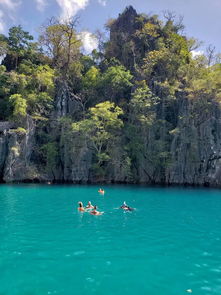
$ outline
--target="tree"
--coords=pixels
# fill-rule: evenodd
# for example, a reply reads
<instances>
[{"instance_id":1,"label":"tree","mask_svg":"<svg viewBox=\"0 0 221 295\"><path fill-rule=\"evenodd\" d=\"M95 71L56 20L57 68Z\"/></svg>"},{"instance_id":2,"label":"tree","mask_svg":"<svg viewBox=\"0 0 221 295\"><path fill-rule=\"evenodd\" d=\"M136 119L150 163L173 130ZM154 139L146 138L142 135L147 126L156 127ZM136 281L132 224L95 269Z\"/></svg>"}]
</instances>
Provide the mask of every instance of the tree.
<instances>
[{"instance_id":1,"label":"tree","mask_svg":"<svg viewBox=\"0 0 221 295\"><path fill-rule=\"evenodd\" d=\"M129 107L128 122L126 132L129 139L129 148L133 158L139 157L139 153L143 154L148 144L148 133L152 126L156 120L156 107L160 100L160 99L153 94L149 88L144 80L137 82L137 86L135 90L132 95L131 102L130 100Z\"/></svg>"},{"instance_id":2,"label":"tree","mask_svg":"<svg viewBox=\"0 0 221 295\"><path fill-rule=\"evenodd\" d=\"M182 32L183 31L185 27L183 23L183 16L179 16L178 19L174 11L165 10L167 11L163 11L164 18L166 19L166 25L164 25L169 27L177 33L180 31Z\"/></svg>"},{"instance_id":3,"label":"tree","mask_svg":"<svg viewBox=\"0 0 221 295\"><path fill-rule=\"evenodd\" d=\"M33 36L31 36L28 32L24 31L20 25L18 26L14 26L9 29L9 36L7 39L7 45L8 49L7 50L7 54L4 60L3 64L6 65L7 69L17 69L19 62L24 57L27 52L27 51L31 50L33 42L30 42L33 40Z\"/></svg>"},{"instance_id":4,"label":"tree","mask_svg":"<svg viewBox=\"0 0 221 295\"><path fill-rule=\"evenodd\" d=\"M133 125L134 124L140 125L144 127L150 127L154 120L156 115L156 111L155 107L159 102L160 101L159 97L154 96L153 94L147 85L145 81L141 81L136 84L138 84L136 89L132 95L132 98L130 102L130 119Z\"/></svg>"},{"instance_id":5,"label":"tree","mask_svg":"<svg viewBox=\"0 0 221 295\"><path fill-rule=\"evenodd\" d=\"M103 77L101 81L101 87L103 88L104 94L106 98L109 97L111 101L116 101L117 99L124 98L129 93L131 88L133 84L132 85L131 81L133 77L130 72L129 70L128 72L124 66L112 66L107 69L107 70L103 75Z\"/></svg>"},{"instance_id":6,"label":"tree","mask_svg":"<svg viewBox=\"0 0 221 295\"><path fill-rule=\"evenodd\" d=\"M52 18L46 26L42 27L42 31L40 36L39 41L45 50L45 52L52 60L52 65L58 69L62 72L63 76L66 76L74 62L78 61L80 57L80 51L81 42L77 36L76 27L78 20L77 18L67 19L69 20L61 21L56 18Z\"/></svg>"},{"instance_id":7,"label":"tree","mask_svg":"<svg viewBox=\"0 0 221 295\"><path fill-rule=\"evenodd\" d=\"M10 96L9 101L12 105L13 109L13 119L17 122L21 122L27 114L27 104L25 99L19 94L15 94Z\"/></svg>"},{"instance_id":8,"label":"tree","mask_svg":"<svg viewBox=\"0 0 221 295\"><path fill-rule=\"evenodd\" d=\"M82 81L83 86L82 84L83 89L86 88L88 90L92 88L96 88L100 81L100 70L94 66L92 66L86 73L83 78Z\"/></svg>"},{"instance_id":9,"label":"tree","mask_svg":"<svg viewBox=\"0 0 221 295\"><path fill-rule=\"evenodd\" d=\"M50 66L46 65L41 65L37 67L36 67L33 73L32 78L32 82L31 80L32 87L38 89L38 91L42 91L47 92L52 95L53 95L54 89L55 76L55 72Z\"/></svg>"},{"instance_id":10,"label":"tree","mask_svg":"<svg viewBox=\"0 0 221 295\"><path fill-rule=\"evenodd\" d=\"M208 67L211 66L215 59L215 46L214 46L210 44L206 49L206 54L208 62Z\"/></svg>"},{"instance_id":11,"label":"tree","mask_svg":"<svg viewBox=\"0 0 221 295\"><path fill-rule=\"evenodd\" d=\"M90 108L86 119L72 124L73 131L79 133L84 137L86 137L88 141L92 144L92 148L95 152L98 160L98 165L100 165L104 162L109 160L109 148L113 143L119 131L123 126L123 121L118 117L124 113L121 108L115 105L109 101L105 101L96 105L95 107Z\"/></svg>"},{"instance_id":12,"label":"tree","mask_svg":"<svg viewBox=\"0 0 221 295\"><path fill-rule=\"evenodd\" d=\"M99 69L94 66L92 66L85 74L82 79L82 88L80 93L76 95L77 94L72 94L73 99L74 99L80 103L83 112L83 116L85 115L86 105L88 105L93 100L93 104L98 100L99 96L98 92L98 88L100 84L101 78L101 74Z\"/></svg>"}]
</instances>

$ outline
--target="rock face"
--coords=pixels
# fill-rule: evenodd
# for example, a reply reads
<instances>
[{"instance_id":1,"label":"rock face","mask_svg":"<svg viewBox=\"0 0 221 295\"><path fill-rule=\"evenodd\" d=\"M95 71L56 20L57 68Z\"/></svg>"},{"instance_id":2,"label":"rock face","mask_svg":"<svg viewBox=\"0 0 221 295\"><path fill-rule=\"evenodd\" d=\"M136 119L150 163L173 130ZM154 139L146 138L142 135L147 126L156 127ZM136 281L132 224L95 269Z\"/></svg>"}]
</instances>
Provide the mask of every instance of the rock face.
<instances>
[{"instance_id":1,"label":"rock face","mask_svg":"<svg viewBox=\"0 0 221 295\"><path fill-rule=\"evenodd\" d=\"M2 179L6 182L22 181L29 180L33 180L37 177L35 169L35 166L31 163L30 159L33 152L35 129L33 120L29 116L26 121L27 129L27 133L23 134L13 129L9 129L5 138L3 151L5 156L4 165L2 165Z\"/></svg>"},{"instance_id":2,"label":"rock face","mask_svg":"<svg viewBox=\"0 0 221 295\"><path fill-rule=\"evenodd\" d=\"M166 182L174 184L209 185L221 185L221 112L218 104L212 104L210 107L209 112L203 112L198 114L198 116L191 116L194 112L194 105L189 99L181 98L179 104L178 123L174 137L171 143L171 164L166 175Z\"/></svg>"},{"instance_id":3,"label":"rock face","mask_svg":"<svg viewBox=\"0 0 221 295\"><path fill-rule=\"evenodd\" d=\"M5 163L8 155L8 134L4 131L0 133L0 178L1 182L3 180L4 172Z\"/></svg>"},{"instance_id":4,"label":"rock face","mask_svg":"<svg viewBox=\"0 0 221 295\"><path fill-rule=\"evenodd\" d=\"M121 61L123 65L128 67L132 72L135 66L135 58L136 60L135 53L136 55L135 45L131 38L138 28L137 26L136 19L138 15L135 9L131 6L128 6L122 14L119 15L118 19L113 22L110 27L110 45L107 51L110 57L116 58ZM120 49L118 48L120 43Z\"/></svg>"},{"instance_id":5,"label":"rock face","mask_svg":"<svg viewBox=\"0 0 221 295\"><path fill-rule=\"evenodd\" d=\"M127 37L134 33L136 29L136 19L138 15L135 9L131 6L128 6L123 13L119 15L118 19L115 21L111 28L110 35L110 41L112 42L114 38L115 40L117 33L119 36L119 32L124 33L125 40L123 41L126 41ZM122 44L122 43L123 42L119 43Z\"/></svg>"},{"instance_id":6,"label":"rock face","mask_svg":"<svg viewBox=\"0 0 221 295\"><path fill-rule=\"evenodd\" d=\"M204 185L221 186L221 112L219 104L214 102L208 105L207 111L195 112L200 108L194 102L183 94L177 98L178 104L177 122L176 127L171 133L170 148L170 161L166 169L162 170L152 164L151 159L147 156L139 159L132 170L131 164L123 147L124 143L120 142L116 144L115 148L112 152L112 161L107 168L105 176L102 178L97 177L93 167L93 155L92 151L86 142L72 136L70 132L60 130L58 135L59 141L59 161L53 169L53 173L49 172L42 168L37 159L36 152L38 145L36 134L36 123L28 116L26 124L26 133L21 133L15 129L9 129L9 124L0 124L5 126L0 132L0 180L6 182L35 181L48 181L78 183L95 183L101 181L105 181L111 183L129 183L133 182L140 183L181 184L198 185ZM146 155L148 155L148 150L154 149L154 145L151 145L153 135L148 134ZM76 105L74 102L68 112L66 108L65 115L69 112L75 112ZM63 106L67 105L68 96L62 94ZM62 118L62 110L58 106L56 117Z\"/></svg>"},{"instance_id":7,"label":"rock face","mask_svg":"<svg viewBox=\"0 0 221 295\"><path fill-rule=\"evenodd\" d=\"M71 143L67 140L64 144L63 151L61 157L63 164L63 178L65 182L81 183L85 183L89 182L90 178L90 169L92 161L92 154L91 152L88 148L86 143L80 144L79 145L78 139L74 139Z\"/></svg>"},{"instance_id":8,"label":"rock face","mask_svg":"<svg viewBox=\"0 0 221 295\"><path fill-rule=\"evenodd\" d=\"M69 89L67 83L63 82L57 82L57 89L56 94L57 92L56 99L56 110L55 115L58 119L67 115L76 115L81 109L79 102L72 97L71 97Z\"/></svg>"}]
</instances>

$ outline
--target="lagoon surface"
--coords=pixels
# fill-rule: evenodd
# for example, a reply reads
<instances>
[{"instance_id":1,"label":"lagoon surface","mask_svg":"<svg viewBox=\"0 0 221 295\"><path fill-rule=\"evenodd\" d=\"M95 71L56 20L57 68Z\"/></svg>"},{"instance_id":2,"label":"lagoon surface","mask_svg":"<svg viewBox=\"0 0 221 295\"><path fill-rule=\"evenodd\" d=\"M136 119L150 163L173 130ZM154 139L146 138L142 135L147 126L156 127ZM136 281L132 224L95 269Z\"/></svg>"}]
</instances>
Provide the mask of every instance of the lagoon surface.
<instances>
[{"instance_id":1,"label":"lagoon surface","mask_svg":"<svg viewBox=\"0 0 221 295\"><path fill-rule=\"evenodd\" d=\"M141 186L105 186L106 194L101 197L97 192L99 186L38 185L0 185L0 295L41 295L45 294L78 295L94 294L99 295L143 294L156 295L177 295L188 294L186 290L191 289L193 294L202 295L221 294L221 190L211 189L147 187ZM78 200L85 203L90 200L94 204L98 205L100 210L106 213L101 216L93 216L87 213L80 213L76 210ZM136 208L135 212L124 212L115 208L120 206L123 201Z\"/></svg>"}]
</instances>

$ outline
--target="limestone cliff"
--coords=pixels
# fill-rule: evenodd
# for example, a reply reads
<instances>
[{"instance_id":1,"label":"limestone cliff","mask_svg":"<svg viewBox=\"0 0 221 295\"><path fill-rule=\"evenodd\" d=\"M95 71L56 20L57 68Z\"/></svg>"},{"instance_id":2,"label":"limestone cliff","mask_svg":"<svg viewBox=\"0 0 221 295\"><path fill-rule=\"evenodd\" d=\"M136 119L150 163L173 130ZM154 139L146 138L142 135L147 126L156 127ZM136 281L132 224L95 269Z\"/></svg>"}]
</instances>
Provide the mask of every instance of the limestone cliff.
<instances>
[{"instance_id":1,"label":"limestone cliff","mask_svg":"<svg viewBox=\"0 0 221 295\"><path fill-rule=\"evenodd\" d=\"M221 186L221 93L220 89L221 63L211 64L204 55L196 59L191 55L191 50L196 44L183 35L182 24L175 22L172 15L167 16L166 20L162 21L155 15L138 14L132 6L125 9L117 19L109 21L107 27L110 32L109 41L99 44L100 52L94 51L90 57L81 53L77 39L73 42L61 42L61 47L58 51L60 58L57 62L57 56L52 57L37 51L35 56L29 57L31 50L27 50L27 61L23 56L18 59L16 68L10 62L14 57L10 50L3 62L7 66L0 66L0 182L48 182L75 183L125 183L201 185ZM58 30L68 29L63 25L55 26ZM70 30L72 38L75 34L72 23ZM54 38L47 40L54 47ZM99 104L105 106L97 111ZM69 52L67 61L64 52ZM59 31L59 38L64 34Z\"/></svg>"},{"instance_id":2,"label":"limestone cliff","mask_svg":"<svg viewBox=\"0 0 221 295\"><path fill-rule=\"evenodd\" d=\"M81 183L96 182L103 181L120 183L128 183L132 182L141 183L185 184L196 185L206 185L221 186L221 111L218 103L209 104L209 112L205 110L193 116L196 110L195 102L189 99L183 94L178 99L177 127L171 133L170 152L171 156L170 161L165 171L159 170L153 166L151 159L145 158L141 158L131 170L131 164L127 162L127 156L122 148L122 143L119 142L112 154L113 160L107 169L106 178L96 178L96 174L93 171L93 155L86 141L82 142L78 138L74 138L64 130L60 130L59 141L59 160L54 168L53 176L39 165L36 155L36 149L38 145L36 142L36 124L31 118L27 118L27 131L24 135L8 126L2 127L0 138L0 170L1 180L7 182L34 181L47 181ZM58 117L62 113L58 108Z\"/></svg>"},{"instance_id":3,"label":"limestone cliff","mask_svg":"<svg viewBox=\"0 0 221 295\"><path fill-rule=\"evenodd\" d=\"M209 111L205 109L200 109L194 102L183 97L179 100L178 121L171 144L171 163L166 174L166 183L182 184L217 185L221 184L221 115L220 105L216 103L209 105ZM193 115L197 110L197 116Z\"/></svg>"}]
</instances>

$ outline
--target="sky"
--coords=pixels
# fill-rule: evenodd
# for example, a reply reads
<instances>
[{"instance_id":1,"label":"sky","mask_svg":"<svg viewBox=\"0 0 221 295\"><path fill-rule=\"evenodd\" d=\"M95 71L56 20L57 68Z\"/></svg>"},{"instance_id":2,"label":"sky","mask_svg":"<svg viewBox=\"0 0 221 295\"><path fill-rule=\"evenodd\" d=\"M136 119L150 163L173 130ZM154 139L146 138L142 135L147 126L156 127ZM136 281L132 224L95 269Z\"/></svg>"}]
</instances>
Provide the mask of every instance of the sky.
<instances>
[{"instance_id":1,"label":"sky","mask_svg":"<svg viewBox=\"0 0 221 295\"><path fill-rule=\"evenodd\" d=\"M136 9L138 13L155 14L162 16L164 10L168 10L172 11L178 16L180 15L184 17L185 33L188 37L194 37L203 42L203 46L198 50L203 50L211 44L215 46L217 52L221 52L221 40L220 36L221 30L221 0L0 0L0 32L6 34L9 27L20 24L24 29L28 31L37 38L40 26L46 22L50 17L54 16L64 18L79 15L79 20L78 31L82 31L81 35L84 45L85 52L89 53L94 48L96 48L97 42L92 35L97 29L104 30L104 25L108 19L115 18L123 11L125 7L131 5Z\"/></svg>"}]
</instances>

